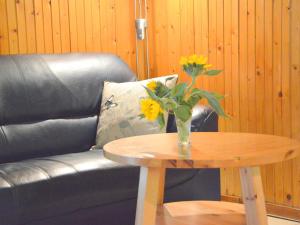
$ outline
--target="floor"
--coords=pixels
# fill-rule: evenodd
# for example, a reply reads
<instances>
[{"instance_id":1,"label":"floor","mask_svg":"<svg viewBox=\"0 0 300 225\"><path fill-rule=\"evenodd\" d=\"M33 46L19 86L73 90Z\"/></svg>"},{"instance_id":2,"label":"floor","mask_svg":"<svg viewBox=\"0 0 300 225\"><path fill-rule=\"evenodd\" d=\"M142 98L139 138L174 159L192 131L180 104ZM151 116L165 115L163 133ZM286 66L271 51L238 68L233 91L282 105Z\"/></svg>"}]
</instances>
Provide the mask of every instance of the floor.
<instances>
[{"instance_id":1,"label":"floor","mask_svg":"<svg viewBox=\"0 0 300 225\"><path fill-rule=\"evenodd\" d=\"M271 217L267 218L269 219L269 225L300 225L300 222L291 221L277 218Z\"/></svg>"}]
</instances>

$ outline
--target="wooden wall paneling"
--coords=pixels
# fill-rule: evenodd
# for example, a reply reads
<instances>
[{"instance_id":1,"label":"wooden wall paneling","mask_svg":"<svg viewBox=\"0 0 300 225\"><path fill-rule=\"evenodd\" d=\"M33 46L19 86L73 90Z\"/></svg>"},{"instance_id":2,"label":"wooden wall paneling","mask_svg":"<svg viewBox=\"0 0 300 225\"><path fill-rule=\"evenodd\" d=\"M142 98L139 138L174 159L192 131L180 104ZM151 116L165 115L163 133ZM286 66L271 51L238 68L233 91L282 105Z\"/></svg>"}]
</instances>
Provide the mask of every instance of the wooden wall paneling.
<instances>
[{"instance_id":1,"label":"wooden wall paneling","mask_svg":"<svg viewBox=\"0 0 300 225\"><path fill-rule=\"evenodd\" d=\"M63 0L59 0L59 8L60 14L59 12L60 21L60 25L61 43L61 52L64 53L70 52L70 31L69 12L69 6L68 1Z\"/></svg>"},{"instance_id":2,"label":"wooden wall paneling","mask_svg":"<svg viewBox=\"0 0 300 225\"><path fill-rule=\"evenodd\" d=\"M209 59L209 63L215 66L217 65L217 0L210 0L208 1L209 5L209 53L208 55ZM212 91L216 91L217 88L215 87L217 86L214 78L213 77L209 77L209 89Z\"/></svg>"},{"instance_id":3,"label":"wooden wall paneling","mask_svg":"<svg viewBox=\"0 0 300 225\"><path fill-rule=\"evenodd\" d=\"M208 5L208 0L194 0L194 16L195 38L195 53L197 54L201 54L208 57L208 47L209 43L208 24L209 19L207 18L209 17L208 10L209 12ZM201 77L200 77L197 84L199 88L203 88L206 90L210 89L209 88L209 79L206 78L208 77L203 76Z\"/></svg>"},{"instance_id":4,"label":"wooden wall paneling","mask_svg":"<svg viewBox=\"0 0 300 225\"><path fill-rule=\"evenodd\" d=\"M264 95L265 99L264 108L264 133L273 134L274 130L273 115L273 0L266 0L265 3L265 41L264 39L265 45L265 73L264 80L265 78ZM265 189L265 193L266 201L270 202L274 202L274 194L275 190L274 179L275 174L274 173L274 165L266 165L265 168L265 176L263 176L264 185Z\"/></svg>"},{"instance_id":5,"label":"wooden wall paneling","mask_svg":"<svg viewBox=\"0 0 300 225\"><path fill-rule=\"evenodd\" d=\"M33 3L33 0L26 0L24 1L25 5L25 12L26 26L27 44L27 52L30 53L34 53L36 52L36 48L35 23L35 15Z\"/></svg>"},{"instance_id":6,"label":"wooden wall paneling","mask_svg":"<svg viewBox=\"0 0 300 225\"><path fill-rule=\"evenodd\" d=\"M52 18L51 5L51 1L49 0L43 0L43 6L44 24L44 29L45 47L45 53L53 53L53 43L52 26Z\"/></svg>"},{"instance_id":7,"label":"wooden wall paneling","mask_svg":"<svg viewBox=\"0 0 300 225\"><path fill-rule=\"evenodd\" d=\"M224 65L225 83L225 111L231 118L233 115L233 100L232 89L233 91L232 84L232 31L232 0L229 0L224 2L224 41L225 45L224 46L224 61L225 59ZM225 126L226 124L225 130L229 131L233 131L232 123L232 119L228 119L227 118Z\"/></svg>"},{"instance_id":8,"label":"wooden wall paneling","mask_svg":"<svg viewBox=\"0 0 300 225\"><path fill-rule=\"evenodd\" d=\"M247 132L248 130L248 123L249 125L248 116L248 89L247 87L248 77L248 25L247 21L248 13L247 0L240 0L239 9L239 19L240 23L239 24L239 45L240 51L239 60L240 74L244 74L240 77L240 117L241 131L243 132Z\"/></svg>"},{"instance_id":9,"label":"wooden wall paneling","mask_svg":"<svg viewBox=\"0 0 300 225\"><path fill-rule=\"evenodd\" d=\"M255 110L256 108L256 120L253 122L256 122L256 133L263 133L264 103L265 103L264 99L264 84L265 66L265 62L264 58L265 52L265 43L264 41L265 35L264 31L265 27L264 19L265 20L265 1L256 0L255 5L256 5L255 24L256 29L255 48L256 67L255 76L255 94L256 100L255 98L256 105Z\"/></svg>"},{"instance_id":10,"label":"wooden wall paneling","mask_svg":"<svg viewBox=\"0 0 300 225\"><path fill-rule=\"evenodd\" d=\"M155 76L159 76L167 74L169 70L168 55L168 48L167 50L168 42L168 13L172 14L173 13L170 8L168 12L167 5L168 7L168 1L153 0L153 4L153 31L152 36L153 34L154 48L153 54L154 59L154 63L156 67Z\"/></svg>"},{"instance_id":11,"label":"wooden wall paneling","mask_svg":"<svg viewBox=\"0 0 300 225\"><path fill-rule=\"evenodd\" d=\"M4 0L0 0L0 18L1 16L0 25L0 46L1 54L9 54L9 46L8 29L7 22L6 5L6 1Z\"/></svg>"},{"instance_id":12,"label":"wooden wall paneling","mask_svg":"<svg viewBox=\"0 0 300 225\"><path fill-rule=\"evenodd\" d=\"M59 4L59 0L51 0L51 6L52 22L52 26L53 44L53 49L54 53L61 53L61 38L60 19L60 13Z\"/></svg>"},{"instance_id":13,"label":"wooden wall paneling","mask_svg":"<svg viewBox=\"0 0 300 225\"><path fill-rule=\"evenodd\" d=\"M92 0L85 0L84 3L84 9L85 27L85 34L86 50L87 52L91 52L93 48L93 25L92 20L93 22L92 15Z\"/></svg>"},{"instance_id":14,"label":"wooden wall paneling","mask_svg":"<svg viewBox=\"0 0 300 225\"><path fill-rule=\"evenodd\" d=\"M255 65L256 61L255 48L255 38L256 32L255 25L255 0L248 0L248 18L247 16L248 22L248 44L247 42L248 50L248 80L247 84L248 92L248 106L249 104L248 111L248 132L256 132L256 105L255 80L256 79L255 74Z\"/></svg>"},{"instance_id":15,"label":"wooden wall paneling","mask_svg":"<svg viewBox=\"0 0 300 225\"><path fill-rule=\"evenodd\" d=\"M19 41L19 53L27 53L27 43L26 24L25 13L25 9L24 0L18 0L20 1L16 1L17 20L18 28L18 34L20 38L18 39Z\"/></svg>"},{"instance_id":16,"label":"wooden wall paneling","mask_svg":"<svg viewBox=\"0 0 300 225\"><path fill-rule=\"evenodd\" d=\"M167 47L168 55L169 63L168 61L169 67L169 68L168 72L173 73L177 73L181 72L181 68L179 64L180 56L180 0L167 0L167 6L168 12L173 12L167 14L168 18L167 17L168 25L167 23L168 33L168 38Z\"/></svg>"},{"instance_id":17,"label":"wooden wall paneling","mask_svg":"<svg viewBox=\"0 0 300 225\"><path fill-rule=\"evenodd\" d=\"M76 11L77 13L76 6L76 0L70 0L69 3L69 20L70 26L69 24L70 34L70 51L73 52L77 52L78 50L78 37L77 32L78 34L77 27L77 18Z\"/></svg>"},{"instance_id":18,"label":"wooden wall paneling","mask_svg":"<svg viewBox=\"0 0 300 225\"><path fill-rule=\"evenodd\" d=\"M101 23L100 21L101 27L101 42L102 50L103 52L116 53L116 28L115 30L116 24L116 19L115 4L115 0L100 0L100 7Z\"/></svg>"},{"instance_id":19,"label":"wooden wall paneling","mask_svg":"<svg viewBox=\"0 0 300 225\"><path fill-rule=\"evenodd\" d=\"M217 16L216 21L216 63L215 68L222 70L224 70L224 0L217 0L216 12ZM225 74L222 72L219 76L211 78L216 83L216 87L215 91L223 95L224 95L225 91L225 83L224 85L225 78ZM219 130L221 131L225 131L225 121L222 117L219 120ZM221 105L224 107L225 105L225 100L221 101Z\"/></svg>"},{"instance_id":20,"label":"wooden wall paneling","mask_svg":"<svg viewBox=\"0 0 300 225\"><path fill-rule=\"evenodd\" d=\"M136 70L135 55L135 40L134 19L134 2L130 0L116 0L116 41L117 53L126 63L132 67L132 69Z\"/></svg>"},{"instance_id":21,"label":"wooden wall paneling","mask_svg":"<svg viewBox=\"0 0 300 225\"><path fill-rule=\"evenodd\" d=\"M85 52L86 50L86 30L85 23L86 25L85 18L85 1L80 0L76 0L76 8L77 26L77 33L78 47L78 51L81 52Z\"/></svg>"},{"instance_id":22,"label":"wooden wall paneling","mask_svg":"<svg viewBox=\"0 0 300 225\"><path fill-rule=\"evenodd\" d=\"M239 0L232 0L231 7L232 18L231 23L231 34L232 42L231 46L232 69L231 68L232 74L232 92L231 90L232 96L232 103L233 107L232 116L232 124L233 122L232 128L234 132L239 132L240 130L240 97L239 99L240 92L239 79L240 81L239 68ZM238 169L234 169L234 184L235 182L234 191L235 195L240 196L241 196L240 174Z\"/></svg>"},{"instance_id":23,"label":"wooden wall paneling","mask_svg":"<svg viewBox=\"0 0 300 225\"><path fill-rule=\"evenodd\" d=\"M292 0L291 3L291 30L290 34L291 47L290 45L291 51L291 95L291 115L292 123L291 125L292 137L300 139L300 122L299 118L300 112L300 56L300 13L299 15L300 7L300 1ZM300 157L293 161L293 206L300 208Z\"/></svg>"},{"instance_id":24,"label":"wooden wall paneling","mask_svg":"<svg viewBox=\"0 0 300 225\"><path fill-rule=\"evenodd\" d=\"M240 93L240 87L239 82L240 84L239 63L239 0L232 0L231 8L232 7L231 13L232 13L231 27L232 49L231 47L232 63L232 103L233 107L232 122L233 123L232 127L235 132L241 131L240 130L240 103L239 99ZM237 173L239 174L238 170Z\"/></svg>"},{"instance_id":25,"label":"wooden wall paneling","mask_svg":"<svg viewBox=\"0 0 300 225\"><path fill-rule=\"evenodd\" d=\"M92 33L92 42L93 46L92 51L96 52L100 52L101 50L101 33L100 16L101 18L100 11L100 0L92 0L92 24L93 28Z\"/></svg>"},{"instance_id":26,"label":"wooden wall paneling","mask_svg":"<svg viewBox=\"0 0 300 225\"><path fill-rule=\"evenodd\" d=\"M36 52L39 53L44 53L45 51L45 46L44 29L44 24L43 17L44 19L43 12L43 4L42 0L34 0L35 21L36 39ZM18 53L17 51L16 53Z\"/></svg>"},{"instance_id":27,"label":"wooden wall paneling","mask_svg":"<svg viewBox=\"0 0 300 225\"><path fill-rule=\"evenodd\" d=\"M255 5L256 3L256 15L255 19L256 23L255 25L256 29L255 50L256 63L255 80L255 88L256 97L255 95L256 107L256 126L257 124L256 131L258 133L263 133L264 125L264 114L265 94L264 90L265 72L265 1L256 0ZM263 186L266 187L266 167L262 165L261 170Z\"/></svg>"},{"instance_id":28,"label":"wooden wall paneling","mask_svg":"<svg viewBox=\"0 0 300 225\"><path fill-rule=\"evenodd\" d=\"M282 133L284 136L291 137L291 123L290 88L290 28L290 0L283 0L282 3L282 33L281 31L282 37L282 72L282 120L283 128ZM293 164L293 160L289 160L291 161L283 162L283 199L282 203L289 206L293 205L292 193L293 191L292 178L293 180L293 170L292 172Z\"/></svg>"},{"instance_id":29,"label":"wooden wall paneling","mask_svg":"<svg viewBox=\"0 0 300 225\"><path fill-rule=\"evenodd\" d=\"M179 54L183 56L187 56L195 53L195 42L194 31L195 33L194 24L194 11L193 13L194 5L194 1L192 0L180 0L180 10L181 14L180 29L180 33L181 41L180 45L181 49ZM190 78L186 76L180 76L181 81L190 81Z\"/></svg>"},{"instance_id":30,"label":"wooden wall paneling","mask_svg":"<svg viewBox=\"0 0 300 225\"><path fill-rule=\"evenodd\" d=\"M6 1L7 11L8 32L9 38L9 44L10 54L14 54L18 53L19 49L18 44L18 36L17 23L16 6L15 2L11 0L12 1Z\"/></svg>"},{"instance_id":31,"label":"wooden wall paneling","mask_svg":"<svg viewBox=\"0 0 300 225\"><path fill-rule=\"evenodd\" d=\"M282 63L281 65L282 59L282 33L281 35L282 29L282 0L274 0L273 11L273 43L273 64L274 68L273 73L273 82L274 88L273 86L274 107L273 112L274 110L274 134L278 135L282 135L282 125L283 127L282 120ZM283 202L283 164L279 163L274 166L275 172L275 203Z\"/></svg>"}]
</instances>

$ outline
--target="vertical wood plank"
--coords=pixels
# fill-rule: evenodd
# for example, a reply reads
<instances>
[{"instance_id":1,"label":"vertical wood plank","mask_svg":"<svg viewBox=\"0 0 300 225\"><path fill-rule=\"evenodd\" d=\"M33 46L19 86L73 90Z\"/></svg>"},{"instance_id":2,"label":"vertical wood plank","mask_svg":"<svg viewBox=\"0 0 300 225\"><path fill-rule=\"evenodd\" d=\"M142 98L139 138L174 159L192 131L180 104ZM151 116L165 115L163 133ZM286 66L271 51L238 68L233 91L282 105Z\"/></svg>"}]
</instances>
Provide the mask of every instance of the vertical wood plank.
<instances>
[{"instance_id":1,"label":"vertical wood plank","mask_svg":"<svg viewBox=\"0 0 300 225\"><path fill-rule=\"evenodd\" d=\"M224 0L217 0L217 7L216 11L217 15L216 28L216 63L215 68L219 69L223 71L224 69ZM224 85L225 79L225 74L221 72L218 76L209 79L213 80L211 81L216 83L216 87L215 91L223 95L224 95L225 91L225 83ZM219 118L219 130L221 131L225 131L225 122L223 118ZM222 101L221 102L222 107L224 107L226 102Z\"/></svg>"},{"instance_id":2,"label":"vertical wood plank","mask_svg":"<svg viewBox=\"0 0 300 225\"><path fill-rule=\"evenodd\" d=\"M93 34L93 51L98 52L102 51L101 50L101 33L100 28L101 30L100 21L100 0L92 0L92 14Z\"/></svg>"},{"instance_id":3,"label":"vertical wood plank","mask_svg":"<svg viewBox=\"0 0 300 225\"><path fill-rule=\"evenodd\" d=\"M256 60L255 49L255 34L256 36L255 27L255 0L248 0L248 9L247 13L248 15L247 19L248 25L248 44L247 42L248 50L248 74L247 78L248 82L247 81L248 93L248 106L249 104L248 111L248 132L256 132L256 107L255 78L256 80L255 73L255 64Z\"/></svg>"},{"instance_id":4,"label":"vertical wood plank","mask_svg":"<svg viewBox=\"0 0 300 225\"><path fill-rule=\"evenodd\" d=\"M248 83L248 49L247 44L248 46L248 30L247 15L248 13L247 0L240 0L239 10L241 11L239 12L240 18L239 31L240 41L240 53L239 57L240 65L240 74L244 74L240 76L240 117L241 131L243 132L247 132L248 130L249 125L248 116Z\"/></svg>"},{"instance_id":5,"label":"vertical wood plank","mask_svg":"<svg viewBox=\"0 0 300 225\"><path fill-rule=\"evenodd\" d=\"M167 17L168 25L167 23L168 31L167 29L168 35L167 45L168 47L168 62L169 66L168 71L170 73L176 73L181 72L181 69L179 64L180 54L180 0L167 0L167 4L168 14L167 12L168 19Z\"/></svg>"},{"instance_id":6,"label":"vertical wood plank","mask_svg":"<svg viewBox=\"0 0 300 225\"><path fill-rule=\"evenodd\" d=\"M27 53L27 42L26 27L25 10L24 0L19 0L21 1L16 1L17 20L18 30L18 34L22 34L18 40L19 40L19 53L23 54L26 53Z\"/></svg>"},{"instance_id":7,"label":"vertical wood plank","mask_svg":"<svg viewBox=\"0 0 300 225\"><path fill-rule=\"evenodd\" d=\"M282 34L281 36L282 28L282 0L274 0L273 25L273 66L274 70L273 71L273 91L274 91L273 95L274 101L273 99L274 107L274 134L278 135L282 135L282 126L283 128L282 119L282 71ZM279 163L275 165L275 202L278 203L282 202L284 197L283 190L283 163Z\"/></svg>"},{"instance_id":8,"label":"vertical wood plank","mask_svg":"<svg viewBox=\"0 0 300 225\"><path fill-rule=\"evenodd\" d=\"M225 76L225 92L226 96L225 101L225 110L228 115L232 117L233 115L233 106L232 97L233 99L232 90L233 90L232 85L232 33L232 0L229 0L224 2L224 36L225 44L224 48L225 54L224 56L225 62L224 72ZM226 120L226 131L232 132L233 130L233 126L232 120Z\"/></svg>"},{"instance_id":9,"label":"vertical wood plank","mask_svg":"<svg viewBox=\"0 0 300 225\"><path fill-rule=\"evenodd\" d=\"M255 75L256 73L255 80L255 92L256 100L255 98L256 104L256 132L259 133L263 133L263 129L264 109L264 85L265 63L264 57L265 53L265 43L264 41L265 35L264 31L265 27L265 15L264 17L265 11L265 3L264 1L256 0L256 13L255 17L256 25L255 23L256 31L255 48L256 68Z\"/></svg>"},{"instance_id":10,"label":"vertical wood plank","mask_svg":"<svg viewBox=\"0 0 300 225\"><path fill-rule=\"evenodd\" d=\"M45 51L45 46L44 31L43 12L43 5L42 0L34 0L35 21L36 39L36 49L37 53L44 53Z\"/></svg>"},{"instance_id":11,"label":"vertical wood plank","mask_svg":"<svg viewBox=\"0 0 300 225\"><path fill-rule=\"evenodd\" d=\"M284 136L291 137L291 113L290 98L291 100L290 91L290 78L291 74L290 67L290 0L283 0L282 3L282 33L281 31L282 37L282 96L282 120L283 128L282 133ZM283 163L283 196L282 203L289 206L293 206L292 190L293 186L292 183L293 175L292 171L293 165L293 161L291 160Z\"/></svg>"},{"instance_id":12,"label":"vertical wood plank","mask_svg":"<svg viewBox=\"0 0 300 225\"><path fill-rule=\"evenodd\" d=\"M27 53L35 53L36 51L36 45L35 26L35 15L33 3L33 0L26 0L25 3L25 11L26 27L27 45Z\"/></svg>"},{"instance_id":13,"label":"vertical wood plank","mask_svg":"<svg viewBox=\"0 0 300 225\"><path fill-rule=\"evenodd\" d=\"M84 2L84 6L85 12L84 10L85 24L85 34L86 50L87 52L91 52L93 48L93 35L92 10L92 0L85 0Z\"/></svg>"},{"instance_id":14,"label":"vertical wood plank","mask_svg":"<svg viewBox=\"0 0 300 225\"><path fill-rule=\"evenodd\" d=\"M194 17L193 13L194 1L192 0L181 0L180 3L181 18L180 29L181 42L180 47L181 45L181 51L180 51L182 56L192 55L195 51L195 39L193 33L194 35ZM186 81L190 79L186 76L179 77L183 80L181 81Z\"/></svg>"},{"instance_id":15,"label":"vertical wood plank","mask_svg":"<svg viewBox=\"0 0 300 225\"><path fill-rule=\"evenodd\" d=\"M52 22L52 27L53 43L54 53L61 53L61 37L60 20L60 13L59 4L59 0L51 0L51 4Z\"/></svg>"},{"instance_id":16,"label":"vertical wood plank","mask_svg":"<svg viewBox=\"0 0 300 225\"><path fill-rule=\"evenodd\" d=\"M51 5L51 1L49 0L43 0L43 7L44 25L44 29L45 47L45 53L53 53L53 43L52 26L52 18Z\"/></svg>"},{"instance_id":17,"label":"vertical wood plank","mask_svg":"<svg viewBox=\"0 0 300 225\"><path fill-rule=\"evenodd\" d=\"M240 131L240 97L239 99L240 93L240 87L239 85L240 81L239 60L239 44L240 46L239 39L239 0L232 0L231 9L232 16L231 23L231 28L232 32L231 33L232 45L231 49L232 67L232 108L234 109L232 113L233 118L232 120L233 126L232 124L233 131L237 132Z\"/></svg>"},{"instance_id":18,"label":"vertical wood plank","mask_svg":"<svg viewBox=\"0 0 300 225\"><path fill-rule=\"evenodd\" d=\"M209 5L209 55L208 53L209 59L209 63L215 66L217 65L217 0L210 0L208 1ZM216 91L216 84L213 78L209 77L209 87L210 91Z\"/></svg>"},{"instance_id":19,"label":"vertical wood plank","mask_svg":"<svg viewBox=\"0 0 300 225\"><path fill-rule=\"evenodd\" d=\"M154 36L155 34L155 59L154 59L157 66L156 76L160 76L164 74L168 74L169 70L169 58L167 57L168 53L168 49L164 46L168 46L168 13L172 13L170 8L169 10L168 7L168 1L165 1L155 0L154 23L155 31Z\"/></svg>"},{"instance_id":20,"label":"vertical wood plank","mask_svg":"<svg viewBox=\"0 0 300 225\"><path fill-rule=\"evenodd\" d=\"M116 23L115 0L101 0L100 3L101 24L101 41L102 51L105 52L116 53Z\"/></svg>"},{"instance_id":21,"label":"vertical wood plank","mask_svg":"<svg viewBox=\"0 0 300 225\"><path fill-rule=\"evenodd\" d=\"M291 3L291 29L290 33L291 37L291 69L291 112L292 126L291 124L292 137L295 138L300 139L300 122L299 118L300 112L300 62L300 13L299 14L300 8L300 1L293 0ZM299 157L293 161L293 206L300 208L300 157Z\"/></svg>"},{"instance_id":22,"label":"vertical wood plank","mask_svg":"<svg viewBox=\"0 0 300 225\"><path fill-rule=\"evenodd\" d=\"M195 35L195 53L200 54L207 56L209 55L208 52L209 39L208 32L209 11L208 6L208 0L194 0L194 13ZM198 87L206 89L206 90L209 89L209 80L208 78L203 76L204 77L200 77L197 83Z\"/></svg>"},{"instance_id":23,"label":"vertical wood plank","mask_svg":"<svg viewBox=\"0 0 300 225\"><path fill-rule=\"evenodd\" d=\"M1 54L9 54L10 51L9 46L9 39L8 28L6 6L6 1L4 0L0 0L0 48Z\"/></svg>"},{"instance_id":24,"label":"vertical wood plank","mask_svg":"<svg viewBox=\"0 0 300 225\"><path fill-rule=\"evenodd\" d=\"M134 50L135 46L134 45L135 41L134 18L134 8L133 1L129 0L116 0L116 16L116 30L116 45L117 53L130 67L134 69L135 67L135 57ZM127 20L123 19L127 17Z\"/></svg>"},{"instance_id":25,"label":"vertical wood plank","mask_svg":"<svg viewBox=\"0 0 300 225\"><path fill-rule=\"evenodd\" d=\"M60 20L60 25L61 43L61 49L62 53L70 52L70 31L69 12L69 8L68 1L63 0L59 0L59 8L60 14L59 12Z\"/></svg>"},{"instance_id":26,"label":"vertical wood plank","mask_svg":"<svg viewBox=\"0 0 300 225\"><path fill-rule=\"evenodd\" d=\"M86 50L86 35L85 10L85 6L84 1L80 0L76 0L76 18L77 24L76 22L77 28L77 42L78 40L77 47L78 47L77 51L81 52L85 52Z\"/></svg>"},{"instance_id":27,"label":"vertical wood plank","mask_svg":"<svg viewBox=\"0 0 300 225\"><path fill-rule=\"evenodd\" d=\"M18 38L17 23L16 6L15 1L10 0L12 1L6 1L7 11L7 16L8 28L9 44L10 54L17 54L19 50L18 43ZM0 18L1 20L1 16Z\"/></svg>"},{"instance_id":28,"label":"vertical wood plank","mask_svg":"<svg viewBox=\"0 0 300 225\"><path fill-rule=\"evenodd\" d=\"M265 60L264 58L265 64L265 79L264 94L265 98L264 113L264 133L270 134L274 134L273 121L273 0L266 0L265 3ZM269 202L274 202L275 194L275 184L274 182L275 178L274 169L274 165L266 165L265 168L266 177L265 178L265 185L266 187L265 192L266 200Z\"/></svg>"},{"instance_id":29,"label":"vertical wood plank","mask_svg":"<svg viewBox=\"0 0 300 225\"><path fill-rule=\"evenodd\" d=\"M76 0L69 0L69 12L70 30L70 48L71 52L77 52L78 50L78 41L77 20L77 16L76 11L77 13L76 6Z\"/></svg>"}]
</instances>

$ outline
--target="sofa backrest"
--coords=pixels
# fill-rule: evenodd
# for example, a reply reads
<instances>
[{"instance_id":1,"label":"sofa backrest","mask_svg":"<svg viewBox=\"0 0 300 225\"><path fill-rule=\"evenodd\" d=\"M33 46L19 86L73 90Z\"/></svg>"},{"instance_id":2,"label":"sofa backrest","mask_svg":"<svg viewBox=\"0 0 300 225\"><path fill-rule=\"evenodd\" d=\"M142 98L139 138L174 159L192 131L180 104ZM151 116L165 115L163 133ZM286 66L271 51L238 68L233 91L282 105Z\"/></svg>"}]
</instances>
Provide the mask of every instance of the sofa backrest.
<instances>
[{"instance_id":1,"label":"sofa backrest","mask_svg":"<svg viewBox=\"0 0 300 225\"><path fill-rule=\"evenodd\" d=\"M89 150L95 141L98 115L100 109L103 81L123 82L135 80L135 76L125 63L117 57L109 54L63 54L61 55L28 55L0 56L0 163L15 161L36 157L79 152Z\"/></svg>"}]
</instances>

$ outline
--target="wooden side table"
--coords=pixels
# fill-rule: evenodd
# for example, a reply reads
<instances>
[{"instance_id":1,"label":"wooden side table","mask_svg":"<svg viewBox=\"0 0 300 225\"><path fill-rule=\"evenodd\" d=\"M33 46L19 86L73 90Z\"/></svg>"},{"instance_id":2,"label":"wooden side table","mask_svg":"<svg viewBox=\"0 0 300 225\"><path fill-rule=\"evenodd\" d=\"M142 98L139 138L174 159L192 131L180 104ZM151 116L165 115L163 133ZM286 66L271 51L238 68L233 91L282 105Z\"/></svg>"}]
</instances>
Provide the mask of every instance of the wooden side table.
<instances>
[{"instance_id":1,"label":"wooden side table","mask_svg":"<svg viewBox=\"0 0 300 225\"><path fill-rule=\"evenodd\" d=\"M189 202L169 203L162 207L163 203L165 172L165 168L217 168L236 167L240 168L241 179L243 198L246 214L246 225L268 225L267 219L264 196L259 166L278 162L291 159L300 154L300 142L289 138L269 135L242 133L219 133L192 133L191 138L191 148L189 153L180 153L177 144L177 134L162 134L139 136L121 139L111 142L104 146L104 155L109 159L120 163L141 166L135 225L186 225L190 224L205 225L219 225L234 224L238 225L245 224L245 220L238 217L243 215L243 208L238 204L219 202Z\"/></svg>"}]
</instances>

